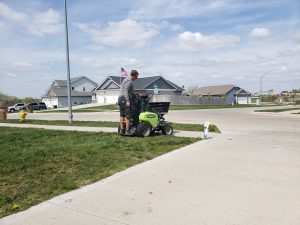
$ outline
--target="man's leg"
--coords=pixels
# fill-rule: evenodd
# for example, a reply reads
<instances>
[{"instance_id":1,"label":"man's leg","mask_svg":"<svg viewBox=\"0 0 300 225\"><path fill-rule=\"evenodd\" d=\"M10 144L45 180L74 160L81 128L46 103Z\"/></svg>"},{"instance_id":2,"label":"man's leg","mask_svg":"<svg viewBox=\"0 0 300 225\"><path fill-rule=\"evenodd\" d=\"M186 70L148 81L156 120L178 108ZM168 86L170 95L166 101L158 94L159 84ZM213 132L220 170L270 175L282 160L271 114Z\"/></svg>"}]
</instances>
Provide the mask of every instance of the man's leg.
<instances>
[{"instance_id":1,"label":"man's leg","mask_svg":"<svg viewBox=\"0 0 300 225\"><path fill-rule=\"evenodd\" d=\"M124 117L126 116L125 111L126 107L125 109L125 100L121 98L119 98L118 101L120 112L120 132L119 134L123 135L125 133L124 128Z\"/></svg>"},{"instance_id":2,"label":"man's leg","mask_svg":"<svg viewBox=\"0 0 300 225\"><path fill-rule=\"evenodd\" d=\"M131 135L130 127L131 123L131 107L126 106L125 111L126 116L125 118L126 128L125 135Z\"/></svg>"},{"instance_id":3,"label":"man's leg","mask_svg":"<svg viewBox=\"0 0 300 225\"><path fill-rule=\"evenodd\" d=\"M121 114L120 119L120 126L119 124L120 128L119 133L120 135L124 135L125 134L124 123L124 118Z\"/></svg>"},{"instance_id":4,"label":"man's leg","mask_svg":"<svg viewBox=\"0 0 300 225\"><path fill-rule=\"evenodd\" d=\"M121 116L120 119L120 129L123 130L124 130L124 117Z\"/></svg>"},{"instance_id":5,"label":"man's leg","mask_svg":"<svg viewBox=\"0 0 300 225\"><path fill-rule=\"evenodd\" d=\"M126 132L129 132L130 126L130 119L126 117Z\"/></svg>"}]
</instances>

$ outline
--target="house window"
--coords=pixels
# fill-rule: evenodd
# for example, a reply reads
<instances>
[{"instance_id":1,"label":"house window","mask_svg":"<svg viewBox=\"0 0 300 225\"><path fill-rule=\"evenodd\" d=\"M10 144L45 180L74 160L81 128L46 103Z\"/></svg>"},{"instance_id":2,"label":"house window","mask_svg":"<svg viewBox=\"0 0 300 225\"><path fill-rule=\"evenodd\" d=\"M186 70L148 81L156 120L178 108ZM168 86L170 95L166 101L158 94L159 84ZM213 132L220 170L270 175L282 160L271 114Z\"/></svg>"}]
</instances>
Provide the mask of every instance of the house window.
<instances>
[{"instance_id":1,"label":"house window","mask_svg":"<svg viewBox=\"0 0 300 225\"><path fill-rule=\"evenodd\" d=\"M72 90L74 90L74 87L72 87Z\"/></svg>"},{"instance_id":2,"label":"house window","mask_svg":"<svg viewBox=\"0 0 300 225\"><path fill-rule=\"evenodd\" d=\"M83 91L85 91L85 87L83 87Z\"/></svg>"}]
</instances>

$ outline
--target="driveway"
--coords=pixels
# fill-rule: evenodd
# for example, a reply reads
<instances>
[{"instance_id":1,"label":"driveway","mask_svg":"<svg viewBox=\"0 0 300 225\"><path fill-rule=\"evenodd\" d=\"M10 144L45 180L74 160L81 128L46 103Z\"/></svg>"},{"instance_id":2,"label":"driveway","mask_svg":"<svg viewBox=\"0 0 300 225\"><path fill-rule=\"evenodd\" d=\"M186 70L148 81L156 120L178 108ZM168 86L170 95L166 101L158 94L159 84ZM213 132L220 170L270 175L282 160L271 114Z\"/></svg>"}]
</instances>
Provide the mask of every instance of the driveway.
<instances>
[{"instance_id":1,"label":"driveway","mask_svg":"<svg viewBox=\"0 0 300 225\"><path fill-rule=\"evenodd\" d=\"M24 212L0 220L0 224L41 224L61 224L65 225L78 224L122 224L139 225L144 224L163 225L167 224L180 225L206 224L211 225L258 225L262 224L273 225L300 224L300 116L287 114L270 114L254 113L252 108L248 109L233 109L178 111L171 112L165 117L173 122L202 123L207 120L219 126L222 134L206 141L202 141L136 166L96 183L58 197L43 203ZM74 118L80 120L118 120L118 113L77 113ZM33 117L59 119L67 116L59 113L50 115L45 113L28 115Z\"/></svg>"}]
</instances>

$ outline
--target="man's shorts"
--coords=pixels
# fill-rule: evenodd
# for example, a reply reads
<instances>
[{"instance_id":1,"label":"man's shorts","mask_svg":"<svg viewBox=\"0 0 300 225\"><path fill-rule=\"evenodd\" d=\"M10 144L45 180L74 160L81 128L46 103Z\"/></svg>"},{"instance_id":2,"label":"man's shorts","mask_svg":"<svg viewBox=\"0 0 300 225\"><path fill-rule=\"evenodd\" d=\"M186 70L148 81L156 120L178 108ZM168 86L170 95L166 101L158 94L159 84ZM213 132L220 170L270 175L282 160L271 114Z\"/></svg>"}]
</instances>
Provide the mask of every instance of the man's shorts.
<instances>
[{"instance_id":1,"label":"man's shorts","mask_svg":"<svg viewBox=\"0 0 300 225\"><path fill-rule=\"evenodd\" d=\"M124 96L121 96L120 98L119 96L118 103L120 110L120 117L123 117L130 118L130 108L126 106L126 100Z\"/></svg>"}]
</instances>

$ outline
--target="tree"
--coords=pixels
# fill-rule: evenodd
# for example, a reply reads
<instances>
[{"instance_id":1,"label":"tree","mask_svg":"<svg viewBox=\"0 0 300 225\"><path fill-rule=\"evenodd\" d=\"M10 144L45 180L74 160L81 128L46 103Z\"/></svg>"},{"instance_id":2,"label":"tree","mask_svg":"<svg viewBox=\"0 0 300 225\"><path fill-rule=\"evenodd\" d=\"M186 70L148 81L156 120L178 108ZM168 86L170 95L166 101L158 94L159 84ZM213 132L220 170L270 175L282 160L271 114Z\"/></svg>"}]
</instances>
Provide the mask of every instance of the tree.
<instances>
[{"instance_id":1,"label":"tree","mask_svg":"<svg viewBox=\"0 0 300 225\"><path fill-rule=\"evenodd\" d=\"M300 93L300 88L298 89L294 89L293 88L292 93Z\"/></svg>"},{"instance_id":2,"label":"tree","mask_svg":"<svg viewBox=\"0 0 300 225\"><path fill-rule=\"evenodd\" d=\"M186 93L189 95L193 95L194 96L199 94L199 87L197 86L190 86L189 88L188 86Z\"/></svg>"},{"instance_id":3,"label":"tree","mask_svg":"<svg viewBox=\"0 0 300 225\"><path fill-rule=\"evenodd\" d=\"M0 92L0 101L2 105L1 107L7 107L13 105L17 103L23 103L38 102L41 100L30 97L26 97L22 99L15 96L10 96Z\"/></svg>"},{"instance_id":4,"label":"tree","mask_svg":"<svg viewBox=\"0 0 300 225\"><path fill-rule=\"evenodd\" d=\"M31 97L26 97L22 99L22 102L25 103L37 102L40 100L36 99L35 99Z\"/></svg>"},{"instance_id":5,"label":"tree","mask_svg":"<svg viewBox=\"0 0 300 225\"><path fill-rule=\"evenodd\" d=\"M212 96L209 92L208 94L208 99L211 100L212 98Z\"/></svg>"}]
</instances>

